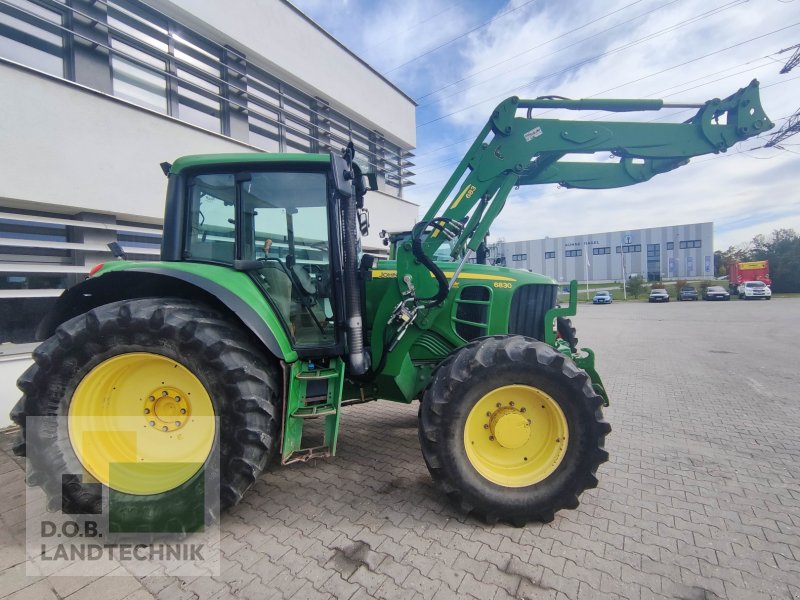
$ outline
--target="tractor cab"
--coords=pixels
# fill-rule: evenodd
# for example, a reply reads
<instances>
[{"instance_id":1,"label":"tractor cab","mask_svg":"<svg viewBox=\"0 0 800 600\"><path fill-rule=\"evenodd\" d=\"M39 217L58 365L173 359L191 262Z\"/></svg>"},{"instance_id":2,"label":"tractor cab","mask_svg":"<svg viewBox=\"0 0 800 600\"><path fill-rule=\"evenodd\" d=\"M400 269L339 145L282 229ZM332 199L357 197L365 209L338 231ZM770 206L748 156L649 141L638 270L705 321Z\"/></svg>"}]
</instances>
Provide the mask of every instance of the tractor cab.
<instances>
[{"instance_id":1,"label":"tractor cab","mask_svg":"<svg viewBox=\"0 0 800 600\"><path fill-rule=\"evenodd\" d=\"M207 155L183 157L171 167L162 256L164 260L221 265L249 275L272 307L293 346L302 356L337 356L344 353L346 322L344 277L346 233L342 223L346 203L356 201L356 224L362 226L367 220L362 204L368 186L357 165L344 164L340 156L245 154L225 156ZM352 173L348 180L339 174L340 170Z\"/></svg>"},{"instance_id":2,"label":"tractor cab","mask_svg":"<svg viewBox=\"0 0 800 600\"><path fill-rule=\"evenodd\" d=\"M183 255L185 261L221 263L249 272L270 302L297 346L321 348L335 345L337 338L335 319L336 298L333 289L332 254L337 254L336 228L330 227L331 196L326 172L319 170L292 170L291 165L281 165L279 170L262 170L250 169L226 173L207 172L189 176L187 181L188 223Z\"/></svg>"},{"instance_id":3,"label":"tractor cab","mask_svg":"<svg viewBox=\"0 0 800 600\"><path fill-rule=\"evenodd\" d=\"M357 279L359 238L369 223L362 201L369 185L359 166L352 160L352 146L344 155L276 155L194 156L180 158L169 170L170 178L162 258L202 268L216 264L238 276L237 295L244 298L248 285L255 302L268 306L267 312L274 317L274 327L281 329L298 360L286 358L288 383L283 425L282 462L291 462L334 453L345 372L357 375L369 367L368 351L363 347L361 317L362 289ZM324 416L325 436L321 441L307 444L303 432L305 420Z\"/></svg>"}]
</instances>

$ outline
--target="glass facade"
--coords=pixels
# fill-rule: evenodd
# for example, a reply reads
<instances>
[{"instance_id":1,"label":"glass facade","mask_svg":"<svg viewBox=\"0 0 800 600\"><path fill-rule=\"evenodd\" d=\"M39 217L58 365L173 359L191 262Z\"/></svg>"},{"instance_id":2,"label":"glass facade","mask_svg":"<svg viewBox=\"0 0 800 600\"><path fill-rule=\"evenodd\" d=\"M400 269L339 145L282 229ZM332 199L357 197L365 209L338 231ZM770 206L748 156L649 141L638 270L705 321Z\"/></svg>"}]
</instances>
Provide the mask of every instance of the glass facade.
<instances>
[{"instance_id":1,"label":"glass facade","mask_svg":"<svg viewBox=\"0 0 800 600\"><path fill-rule=\"evenodd\" d=\"M409 159L412 155L385 138L384 134L336 110L328 102L285 82L269 71L269 62L206 28L195 29L166 15L142 0L0 0L0 58L118 99L146 110L178 120L269 152L336 152L352 140L357 150L357 162L377 172L380 188L390 194L402 197L403 188L412 184ZM0 207L0 306L0 342L26 343L34 341L33 332L42 315L63 290L83 280L93 265L113 259L107 244L117 241L130 260L157 260L160 254L161 227L150 222L124 222L110 213L75 213L70 209L8 208ZM208 186L203 199L203 222L195 250L208 260L230 262L234 251L229 219L235 218L223 192L215 199ZM284 314L298 332L327 339L331 333L324 327L330 306L321 297L312 314L296 302L296 289L287 296L291 301ZM327 237L310 235L301 245L298 234L297 250L291 259L312 278L328 259L324 247ZM304 207L295 223L325 222L323 206ZM281 257L287 241L275 237L272 252Z\"/></svg>"},{"instance_id":2,"label":"glass facade","mask_svg":"<svg viewBox=\"0 0 800 600\"><path fill-rule=\"evenodd\" d=\"M411 155L386 139L380 132L371 130L335 110L324 100L309 95L282 81L254 63L239 49L217 43L191 30L138 0L109 0L102 2L43 0L0 0L0 57L106 92L132 103L273 152L326 152L344 147L352 140L364 165L374 169L385 184L401 196L403 187L413 184L408 159Z\"/></svg>"},{"instance_id":3,"label":"glass facade","mask_svg":"<svg viewBox=\"0 0 800 600\"><path fill-rule=\"evenodd\" d=\"M648 281L659 281L662 279L661 268L661 257L660 244L647 244L647 277Z\"/></svg>"}]
</instances>

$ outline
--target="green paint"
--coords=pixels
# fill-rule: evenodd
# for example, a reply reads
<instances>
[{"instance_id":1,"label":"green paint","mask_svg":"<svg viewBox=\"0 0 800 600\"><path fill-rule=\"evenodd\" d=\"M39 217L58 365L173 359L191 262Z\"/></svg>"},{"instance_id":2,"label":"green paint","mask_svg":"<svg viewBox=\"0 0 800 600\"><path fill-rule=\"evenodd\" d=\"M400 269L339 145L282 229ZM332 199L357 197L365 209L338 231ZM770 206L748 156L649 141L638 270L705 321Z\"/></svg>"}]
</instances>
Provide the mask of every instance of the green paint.
<instances>
[{"instance_id":1,"label":"green paint","mask_svg":"<svg viewBox=\"0 0 800 600\"><path fill-rule=\"evenodd\" d=\"M344 375L344 361L334 358L327 367L321 367L309 361L297 361L291 365L289 391L285 408L283 423L282 465L316 456L334 456L336 451ZM324 435L320 445L303 445L303 428L307 419L320 417L324 418Z\"/></svg>"},{"instance_id":2,"label":"green paint","mask_svg":"<svg viewBox=\"0 0 800 600\"><path fill-rule=\"evenodd\" d=\"M176 160L170 169L170 175L179 174L182 170L208 167L213 169L218 168L223 171L226 166L235 165L251 165L255 168L277 164L296 165L321 164L330 164L330 156L325 154L290 154L254 152L255 153L214 154L194 155L182 157Z\"/></svg>"},{"instance_id":3,"label":"green paint","mask_svg":"<svg viewBox=\"0 0 800 600\"><path fill-rule=\"evenodd\" d=\"M407 403L420 397L441 361L475 337L508 334L512 299L521 286L534 285L546 293L559 285L548 277L510 268L465 263L457 282L451 281L460 262L436 262L452 286L445 300L433 307L424 302L440 289L430 269L412 254L412 242L399 236L391 247L393 261L379 261L363 280L365 310L363 318L374 373L345 382L345 357L329 357L327 361L299 360L286 327L260 289L246 274L224 266L187 262L153 263L110 262L97 274L151 266L194 273L227 288L254 309L273 332L281 348L281 359L290 365L283 422L282 463L335 454L341 405L343 400L380 398ZM736 143L773 127L761 108L756 80L727 98L698 105L696 115L684 123L662 123L558 120L516 115L520 109L605 110L615 112L659 110L665 106L662 100L572 100L553 97L525 100L512 97L499 104L423 218L424 223L459 223L451 237L438 233L422 239L423 252L430 257L448 240L451 260L457 261L478 248L515 186L557 183L567 187L599 189L632 185L687 164L691 157L724 151ZM171 169L171 176L189 170L222 171L238 166L286 170L313 165L326 169L334 181L330 155L250 153L246 154L189 156L178 159ZM594 352L586 347L573 354L566 342L556 338L553 325L557 317L577 314L577 282L571 281L568 307L533 306L542 317L542 338L589 374L594 389L608 403L608 396L596 369ZM400 302L407 299L415 317L401 339L394 338L400 323L391 318ZM324 418L323 441L304 446L303 427L309 417ZM617 160L599 163L561 161L570 154L591 154L613 152ZM461 297L467 287L472 295Z\"/></svg>"},{"instance_id":4,"label":"green paint","mask_svg":"<svg viewBox=\"0 0 800 600\"><path fill-rule=\"evenodd\" d=\"M297 354L292 345L291 341L284 328L282 320L277 316L276 312L258 287L247 274L225 266L193 262L142 262L114 261L105 264L93 277L99 277L106 273L130 270L157 268L189 273L202 277L223 287L235 294L253 309L263 320L276 338L282 354L279 358L287 362L297 361Z\"/></svg>"}]
</instances>

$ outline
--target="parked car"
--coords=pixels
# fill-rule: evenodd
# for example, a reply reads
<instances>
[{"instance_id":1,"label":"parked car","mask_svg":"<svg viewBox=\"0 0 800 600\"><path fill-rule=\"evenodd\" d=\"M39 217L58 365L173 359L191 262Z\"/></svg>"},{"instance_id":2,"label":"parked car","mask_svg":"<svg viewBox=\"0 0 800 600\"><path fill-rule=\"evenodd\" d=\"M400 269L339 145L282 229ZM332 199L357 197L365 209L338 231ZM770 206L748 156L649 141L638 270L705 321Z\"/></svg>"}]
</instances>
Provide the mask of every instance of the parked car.
<instances>
[{"instance_id":1,"label":"parked car","mask_svg":"<svg viewBox=\"0 0 800 600\"><path fill-rule=\"evenodd\" d=\"M706 290L704 296L705 300L717 300L730 301L730 294L724 287L720 286L709 286Z\"/></svg>"},{"instance_id":2,"label":"parked car","mask_svg":"<svg viewBox=\"0 0 800 600\"><path fill-rule=\"evenodd\" d=\"M681 288L677 296L677 301L691 300L698 301L698 293L696 288L690 286L686 286Z\"/></svg>"},{"instance_id":3,"label":"parked car","mask_svg":"<svg viewBox=\"0 0 800 600\"><path fill-rule=\"evenodd\" d=\"M748 300L751 299L762 299L771 300L771 289L763 281L748 281L738 286L738 294L740 299Z\"/></svg>"},{"instance_id":4,"label":"parked car","mask_svg":"<svg viewBox=\"0 0 800 600\"><path fill-rule=\"evenodd\" d=\"M669 302L670 298L668 292L664 289L653 289L650 293L649 298L649 302Z\"/></svg>"},{"instance_id":5,"label":"parked car","mask_svg":"<svg viewBox=\"0 0 800 600\"><path fill-rule=\"evenodd\" d=\"M608 304L612 303L613 299L611 294L607 291L597 291L594 296L592 300L593 304Z\"/></svg>"}]
</instances>

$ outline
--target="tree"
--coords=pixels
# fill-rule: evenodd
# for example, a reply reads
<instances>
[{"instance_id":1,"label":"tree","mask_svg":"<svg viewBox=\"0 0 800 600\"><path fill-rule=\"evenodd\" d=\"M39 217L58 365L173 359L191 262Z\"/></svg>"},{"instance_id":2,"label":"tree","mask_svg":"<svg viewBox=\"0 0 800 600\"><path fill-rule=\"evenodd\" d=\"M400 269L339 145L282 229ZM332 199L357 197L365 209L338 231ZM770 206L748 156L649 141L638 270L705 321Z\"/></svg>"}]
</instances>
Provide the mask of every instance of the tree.
<instances>
[{"instance_id":1,"label":"tree","mask_svg":"<svg viewBox=\"0 0 800 600\"><path fill-rule=\"evenodd\" d=\"M626 283L627 293L638 299L639 295L644 289L644 281L642 277L638 275L630 277Z\"/></svg>"},{"instance_id":2,"label":"tree","mask_svg":"<svg viewBox=\"0 0 800 600\"><path fill-rule=\"evenodd\" d=\"M754 236L750 243L728 248L728 250L715 252L715 272L719 272L723 266L733 262L760 261L764 260L769 261L770 276L773 282L772 290L776 292L800 292L800 237L795 230L787 228L775 229L768 237L762 234Z\"/></svg>"},{"instance_id":3,"label":"tree","mask_svg":"<svg viewBox=\"0 0 800 600\"><path fill-rule=\"evenodd\" d=\"M753 241L753 247L752 260L769 260L770 275L773 282L772 289L776 292L800 292L800 236L792 229L775 229L768 238L764 236L756 236Z\"/></svg>"},{"instance_id":4,"label":"tree","mask_svg":"<svg viewBox=\"0 0 800 600\"><path fill-rule=\"evenodd\" d=\"M727 250L723 251L715 251L714 256L714 264L715 276L722 276L727 275L728 271L727 267L730 263L739 262L745 262L751 259L751 244L740 244L737 246L729 246Z\"/></svg>"}]
</instances>

